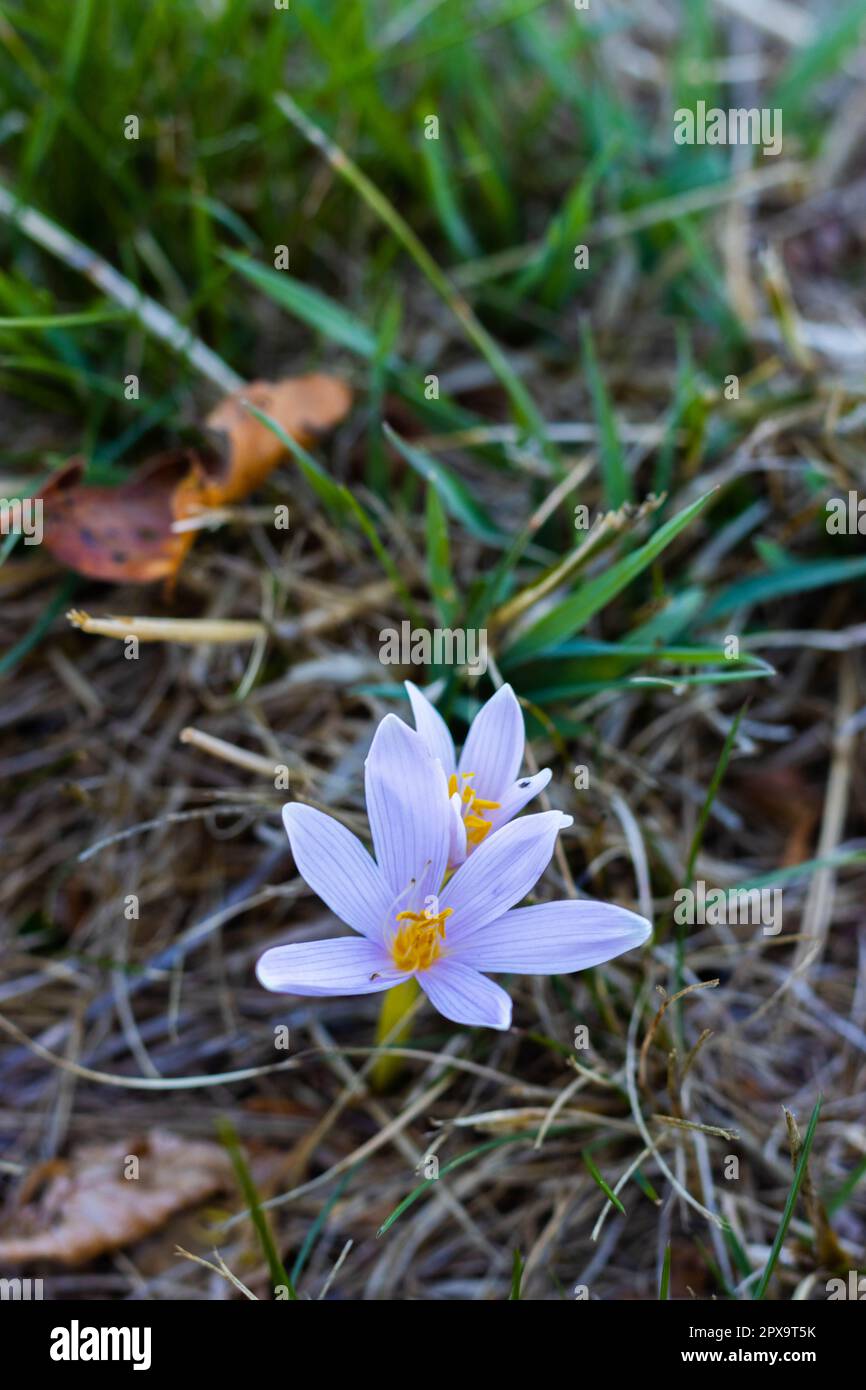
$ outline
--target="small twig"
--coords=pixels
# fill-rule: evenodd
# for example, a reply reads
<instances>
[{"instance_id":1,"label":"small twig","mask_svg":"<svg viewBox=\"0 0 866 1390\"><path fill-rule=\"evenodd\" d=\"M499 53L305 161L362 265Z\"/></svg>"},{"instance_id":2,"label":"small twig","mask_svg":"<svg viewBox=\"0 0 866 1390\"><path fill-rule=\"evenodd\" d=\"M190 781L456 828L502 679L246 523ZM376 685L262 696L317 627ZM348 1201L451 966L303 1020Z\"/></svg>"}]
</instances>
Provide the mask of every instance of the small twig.
<instances>
[{"instance_id":1,"label":"small twig","mask_svg":"<svg viewBox=\"0 0 866 1390\"><path fill-rule=\"evenodd\" d=\"M324 1299L330 1289L335 1278L353 1245L353 1241L350 1238L346 1243L318 1297L319 1300Z\"/></svg>"},{"instance_id":2,"label":"small twig","mask_svg":"<svg viewBox=\"0 0 866 1390\"><path fill-rule=\"evenodd\" d=\"M714 1126L707 1125L664 1114L657 1113L650 1117L654 1120L674 1127L692 1131L697 1131L709 1135L723 1138L734 1141L740 1137L737 1132Z\"/></svg>"},{"instance_id":3,"label":"small twig","mask_svg":"<svg viewBox=\"0 0 866 1390\"><path fill-rule=\"evenodd\" d=\"M273 781L280 765L272 760L190 726L181 730L179 737L180 742L194 747L212 756L241 768L261 775Z\"/></svg>"},{"instance_id":4,"label":"small twig","mask_svg":"<svg viewBox=\"0 0 866 1390\"><path fill-rule=\"evenodd\" d=\"M70 610L66 616L72 625L89 634L111 637L121 640L134 637L141 641L165 641L192 644L222 643L227 644L253 641L267 635L267 626L257 621L218 619L180 619L122 616L95 617L81 610Z\"/></svg>"},{"instance_id":5,"label":"small twig","mask_svg":"<svg viewBox=\"0 0 866 1390\"><path fill-rule=\"evenodd\" d=\"M636 1043L641 1014L647 1000L648 986L644 986L640 991L631 1015L628 1031L625 1076L628 1095L633 1117L646 1146L654 1156L658 1167L684 1201L718 1229L724 1229L725 1223L721 1217L696 1199L678 1178L660 1154L657 1141L651 1135L640 1105L637 1082L637 1062Z\"/></svg>"},{"instance_id":6,"label":"small twig","mask_svg":"<svg viewBox=\"0 0 866 1390\"><path fill-rule=\"evenodd\" d=\"M489 626L497 629L512 622L566 583L603 549L624 533L635 529L640 522L658 510L666 498L651 495L639 506L627 504L617 510L607 512L602 515L582 542L569 553L564 560L545 575L537 584L523 590L493 613L488 620Z\"/></svg>"},{"instance_id":7,"label":"small twig","mask_svg":"<svg viewBox=\"0 0 866 1390\"><path fill-rule=\"evenodd\" d=\"M214 1251L218 1264L215 1264L201 1257L195 1255L179 1245L175 1247L176 1253L189 1260L210 1270L226 1280L243 1293L246 1298L253 1301L259 1301L257 1296L241 1281L233 1274L217 1251Z\"/></svg>"},{"instance_id":8,"label":"small twig","mask_svg":"<svg viewBox=\"0 0 866 1390\"><path fill-rule=\"evenodd\" d=\"M687 994L701 989L717 987L720 982L718 978L710 981L697 983L687 986L671 996L666 996L651 1023L640 1050L639 1069L639 1081L641 1088L645 1089L646 1079L646 1067L648 1051L657 1030L668 1008Z\"/></svg>"},{"instance_id":9,"label":"small twig","mask_svg":"<svg viewBox=\"0 0 866 1390\"><path fill-rule=\"evenodd\" d=\"M708 1029L704 1029L689 1053L686 1059L679 1079L681 1087L700 1051L704 1045L712 1035L712 1030Z\"/></svg>"}]
</instances>

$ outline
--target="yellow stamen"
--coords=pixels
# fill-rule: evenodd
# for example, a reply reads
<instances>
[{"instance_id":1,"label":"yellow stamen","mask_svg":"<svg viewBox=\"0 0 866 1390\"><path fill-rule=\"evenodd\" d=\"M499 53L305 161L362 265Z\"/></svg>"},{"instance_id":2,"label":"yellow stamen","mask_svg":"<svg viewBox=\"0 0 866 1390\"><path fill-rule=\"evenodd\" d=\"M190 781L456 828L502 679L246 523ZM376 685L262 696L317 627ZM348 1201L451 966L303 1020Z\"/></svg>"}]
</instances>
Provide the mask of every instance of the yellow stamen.
<instances>
[{"instance_id":1,"label":"yellow stamen","mask_svg":"<svg viewBox=\"0 0 866 1390\"><path fill-rule=\"evenodd\" d=\"M435 914L427 912L402 911L396 915L396 921L406 923L394 937L391 948L394 961L399 970L410 972L428 969L441 954L440 939L445 939L445 922L454 910L449 908Z\"/></svg>"},{"instance_id":2,"label":"yellow stamen","mask_svg":"<svg viewBox=\"0 0 866 1390\"><path fill-rule=\"evenodd\" d=\"M462 804L462 813L467 832L467 839L470 844L477 845L483 841L492 828L492 821L481 813L501 807L499 802L480 798L472 788L465 784L476 774L470 772L450 775L448 789L450 797L459 793ZM461 778L464 784L460 787Z\"/></svg>"}]
</instances>

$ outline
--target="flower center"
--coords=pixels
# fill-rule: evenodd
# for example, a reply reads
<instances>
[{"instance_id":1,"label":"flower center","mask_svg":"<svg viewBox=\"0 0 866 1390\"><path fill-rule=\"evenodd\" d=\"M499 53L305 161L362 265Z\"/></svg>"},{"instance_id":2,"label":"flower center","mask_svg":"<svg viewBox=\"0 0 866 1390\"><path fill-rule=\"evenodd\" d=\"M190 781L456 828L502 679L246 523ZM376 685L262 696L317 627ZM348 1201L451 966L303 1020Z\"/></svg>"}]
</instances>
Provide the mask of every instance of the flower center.
<instances>
[{"instance_id":1,"label":"flower center","mask_svg":"<svg viewBox=\"0 0 866 1390\"><path fill-rule=\"evenodd\" d=\"M466 829L467 841L474 846L480 844L491 830L493 822L482 813L499 808L501 803L491 800L481 799L471 786L467 785L469 779L473 778L475 774L470 772L461 774L451 774L448 788L449 796L459 793L461 800L461 812ZM464 785L460 786L461 778Z\"/></svg>"},{"instance_id":2,"label":"flower center","mask_svg":"<svg viewBox=\"0 0 866 1390\"><path fill-rule=\"evenodd\" d=\"M445 938L445 922L454 910L449 908L434 915L426 909L422 912L402 911L396 915L397 924L404 923L393 940L391 949L395 964L400 971L411 972L428 969L441 954L440 940Z\"/></svg>"}]
</instances>

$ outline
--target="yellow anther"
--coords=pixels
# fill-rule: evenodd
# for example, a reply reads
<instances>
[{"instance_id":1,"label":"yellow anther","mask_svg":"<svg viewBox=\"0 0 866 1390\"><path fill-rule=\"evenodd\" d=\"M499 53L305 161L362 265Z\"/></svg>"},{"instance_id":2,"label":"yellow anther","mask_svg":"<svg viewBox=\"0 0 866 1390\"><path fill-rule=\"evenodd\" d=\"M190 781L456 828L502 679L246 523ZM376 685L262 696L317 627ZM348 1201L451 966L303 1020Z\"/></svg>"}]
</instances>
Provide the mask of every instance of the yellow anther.
<instances>
[{"instance_id":1,"label":"yellow anther","mask_svg":"<svg viewBox=\"0 0 866 1390\"><path fill-rule=\"evenodd\" d=\"M450 775L448 787L449 796L459 795L462 803L461 812L466 828L468 842L473 845L479 845L489 833L492 828L492 821L481 813L500 808L500 802L480 798L471 786L467 785L469 779L476 775L471 772Z\"/></svg>"},{"instance_id":2,"label":"yellow anther","mask_svg":"<svg viewBox=\"0 0 866 1390\"><path fill-rule=\"evenodd\" d=\"M427 969L441 955L440 938L445 939L445 922L454 910L449 908L435 914L426 910L421 912L403 911L396 915L396 921L407 923L397 933L393 940L391 948L394 961L399 970L409 972Z\"/></svg>"}]
</instances>

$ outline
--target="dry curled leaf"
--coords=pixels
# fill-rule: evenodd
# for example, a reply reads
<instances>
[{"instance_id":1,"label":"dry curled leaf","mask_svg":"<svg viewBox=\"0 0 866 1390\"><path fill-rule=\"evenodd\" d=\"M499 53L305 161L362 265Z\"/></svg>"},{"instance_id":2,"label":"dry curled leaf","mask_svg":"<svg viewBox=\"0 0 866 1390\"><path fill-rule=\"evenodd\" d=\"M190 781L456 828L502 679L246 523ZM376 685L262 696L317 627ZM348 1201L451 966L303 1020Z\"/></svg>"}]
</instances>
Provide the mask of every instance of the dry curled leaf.
<instances>
[{"instance_id":1,"label":"dry curled leaf","mask_svg":"<svg viewBox=\"0 0 866 1390\"><path fill-rule=\"evenodd\" d=\"M37 1168L27 1181L23 1202L12 1218L12 1229L0 1237L0 1264L19 1264L42 1260L73 1267L138 1240L161 1228L174 1214L232 1186L231 1164L223 1148L213 1142L187 1140L166 1131L154 1130L142 1139L80 1148L67 1160L54 1160ZM131 1157L138 1160L138 1178L129 1176Z\"/></svg>"},{"instance_id":2,"label":"dry curled leaf","mask_svg":"<svg viewBox=\"0 0 866 1390\"><path fill-rule=\"evenodd\" d=\"M256 381L225 398L207 417L204 425L220 441L221 465L209 471L208 484L216 495L207 505L216 505L239 500L260 485L284 455L285 449L277 435L245 407L244 401L271 419L287 434L304 447L312 445L317 437L333 429L348 412L351 402L351 391L343 381L324 374L312 374L299 378L288 378L276 383Z\"/></svg>"},{"instance_id":3,"label":"dry curled leaf","mask_svg":"<svg viewBox=\"0 0 866 1390\"><path fill-rule=\"evenodd\" d=\"M158 456L142 466L128 481L117 487L100 487L81 484L85 464L79 459L71 460L49 479L42 491L44 546L64 565L91 578L115 582L149 582L174 576L194 538L193 533L176 533L171 530L177 516L173 500L178 489L186 486L186 479L197 476L197 459L190 450Z\"/></svg>"},{"instance_id":4,"label":"dry curled leaf","mask_svg":"<svg viewBox=\"0 0 866 1390\"><path fill-rule=\"evenodd\" d=\"M278 436L247 409L244 401L273 420L287 435L306 447L337 424L349 410L352 392L344 382L320 373L273 383L258 381L225 398L206 419L204 427L212 448L175 450L147 461L120 487L99 487L82 484L83 462L74 458L54 474L42 489L44 546L66 566L92 578L114 582L150 582L161 579L173 580L195 538L195 530L174 531L175 523L205 511L241 500L264 482L286 452Z\"/></svg>"}]
</instances>

